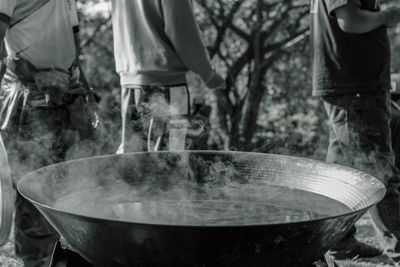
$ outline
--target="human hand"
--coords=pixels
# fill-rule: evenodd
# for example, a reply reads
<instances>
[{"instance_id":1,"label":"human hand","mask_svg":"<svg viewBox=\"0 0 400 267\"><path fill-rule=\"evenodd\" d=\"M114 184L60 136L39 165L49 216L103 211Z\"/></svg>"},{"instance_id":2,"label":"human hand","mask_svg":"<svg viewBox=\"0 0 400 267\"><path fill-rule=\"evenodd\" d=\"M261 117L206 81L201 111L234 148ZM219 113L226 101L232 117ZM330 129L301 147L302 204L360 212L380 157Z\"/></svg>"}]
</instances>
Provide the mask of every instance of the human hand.
<instances>
[{"instance_id":1,"label":"human hand","mask_svg":"<svg viewBox=\"0 0 400 267\"><path fill-rule=\"evenodd\" d=\"M394 6L392 6L383 11L385 23L386 26L390 27L394 27L398 24L400 23L400 7Z\"/></svg>"},{"instance_id":2,"label":"human hand","mask_svg":"<svg viewBox=\"0 0 400 267\"><path fill-rule=\"evenodd\" d=\"M207 83L207 87L212 90L225 89L226 87L225 79L218 73L215 70L213 73L212 79Z\"/></svg>"}]
</instances>

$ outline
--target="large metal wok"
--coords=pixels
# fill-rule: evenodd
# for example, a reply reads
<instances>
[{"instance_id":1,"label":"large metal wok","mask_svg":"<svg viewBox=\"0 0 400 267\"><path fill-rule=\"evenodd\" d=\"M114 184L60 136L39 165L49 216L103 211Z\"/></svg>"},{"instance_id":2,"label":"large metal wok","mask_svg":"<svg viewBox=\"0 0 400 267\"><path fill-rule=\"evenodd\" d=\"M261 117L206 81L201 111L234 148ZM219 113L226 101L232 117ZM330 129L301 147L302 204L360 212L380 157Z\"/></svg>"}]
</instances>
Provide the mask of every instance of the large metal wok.
<instances>
[{"instance_id":1,"label":"large metal wok","mask_svg":"<svg viewBox=\"0 0 400 267\"><path fill-rule=\"evenodd\" d=\"M385 193L384 185L372 176L346 167L300 158L275 155L234 152L209 152L172 152L138 153L90 158L50 166L36 171L22 178L18 185L19 192L39 209L66 241L70 249L74 250L95 266L290 266L309 266L342 238L365 211L382 199Z\"/></svg>"}]
</instances>

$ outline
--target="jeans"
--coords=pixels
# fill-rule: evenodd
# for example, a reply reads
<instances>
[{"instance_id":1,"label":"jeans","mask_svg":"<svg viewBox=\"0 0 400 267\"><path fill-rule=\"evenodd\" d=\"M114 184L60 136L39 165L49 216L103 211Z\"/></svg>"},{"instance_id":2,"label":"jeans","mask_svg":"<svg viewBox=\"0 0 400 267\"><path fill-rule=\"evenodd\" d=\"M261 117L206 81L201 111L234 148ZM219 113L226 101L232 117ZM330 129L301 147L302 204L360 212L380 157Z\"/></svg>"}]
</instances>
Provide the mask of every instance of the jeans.
<instances>
[{"instance_id":1,"label":"jeans","mask_svg":"<svg viewBox=\"0 0 400 267\"><path fill-rule=\"evenodd\" d=\"M400 223L400 201L399 192L400 178L399 171L395 165L394 154L392 148L392 142L390 122L391 122L391 101L389 92L380 89L370 93L338 96L326 97L322 98L329 120L329 144L326 162L341 164L361 170L374 176L382 181L387 186L387 193L384 199L378 204L376 208L371 209L370 216L377 232L383 236L387 236L387 232L393 234L398 241L400 237L399 227ZM355 234L353 230L350 235Z\"/></svg>"},{"instance_id":2,"label":"jeans","mask_svg":"<svg viewBox=\"0 0 400 267\"><path fill-rule=\"evenodd\" d=\"M392 149L390 124L391 118L390 96L389 92L380 90L367 94L348 95L337 97L323 97L322 99L329 118L329 144L327 156L327 162L345 165L364 171L380 179L388 187L398 188L400 183L400 178L398 169L394 166L394 154Z\"/></svg>"},{"instance_id":3,"label":"jeans","mask_svg":"<svg viewBox=\"0 0 400 267\"><path fill-rule=\"evenodd\" d=\"M392 146L395 157L395 164L398 169L400 169L400 107L396 102L392 102L392 117L391 121L392 139Z\"/></svg>"}]
</instances>

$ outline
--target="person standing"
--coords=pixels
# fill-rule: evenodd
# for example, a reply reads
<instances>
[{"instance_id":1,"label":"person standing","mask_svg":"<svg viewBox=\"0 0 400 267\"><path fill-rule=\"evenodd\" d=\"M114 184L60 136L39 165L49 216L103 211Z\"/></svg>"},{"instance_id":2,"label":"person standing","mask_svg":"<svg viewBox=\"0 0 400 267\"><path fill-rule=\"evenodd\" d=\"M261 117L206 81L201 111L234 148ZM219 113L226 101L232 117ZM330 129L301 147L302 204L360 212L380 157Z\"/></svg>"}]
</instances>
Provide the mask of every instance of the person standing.
<instances>
[{"instance_id":1,"label":"person standing","mask_svg":"<svg viewBox=\"0 0 400 267\"><path fill-rule=\"evenodd\" d=\"M224 92L225 86L224 80L212 67L200 35L190 0L112 0L112 12L115 58L117 71L120 75L122 88L121 98L122 104L122 143L117 153L148 150L152 151L165 149L172 150L183 150L186 146L186 136L190 111L190 98L185 74L190 70L199 75L207 87L214 90L214 100L213 105L214 111L225 108L221 104L228 98Z\"/></svg>"},{"instance_id":2,"label":"person standing","mask_svg":"<svg viewBox=\"0 0 400 267\"><path fill-rule=\"evenodd\" d=\"M400 241L400 201L399 188L400 180L399 171L394 164L394 157L391 146L390 113L390 44L387 32L387 27L394 26L400 22L400 7L392 7L382 11L378 0L314 0L311 7L312 19L313 71L313 95L321 98L328 116L330 130L328 151L326 161L333 163L338 163L360 169L381 179L387 187L387 194L381 203L370 212L372 221L378 234L383 240ZM353 257L357 255L364 257L371 257L382 253L379 249L367 245L356 240L354 236L355 228L333 249L348 257ZM400 246L398 242L395 249L399 252Z\"/></svg>"},{"instance_id":3,"label":"person standing","mask_svg":"<svg viewBox=\"0 0 400 267\"><path fill-rule=\"evenodd\" d=\"M390 125L391 125L392 139L392 146L393 152L395 156L395 166L400 170L400 104L400 74L392 74L391 77L392 84L391 97L391 113L392 115Z\"/></svg>"},{"instance_id":4,"label":"person standing","mask_svg":"<svg viewBox=\"0 0 400 267\"><path fill-rule=\"evenodd\" d=\"M1 0L0 5L0 55L8 54L1 63L0 118L0 128L5 140L15 184L22 175L39 168L64 161L67 150L80 139L89 138L93 135L92 117L88 116L87 93L79 81L80 76L77 59L77 37L79 26L75 0ZM17 193L15 220L15 245L16 255L24 261L25 266L49 266L52 249L59 236L34 206Z\"/></svg>"}]
</instances>

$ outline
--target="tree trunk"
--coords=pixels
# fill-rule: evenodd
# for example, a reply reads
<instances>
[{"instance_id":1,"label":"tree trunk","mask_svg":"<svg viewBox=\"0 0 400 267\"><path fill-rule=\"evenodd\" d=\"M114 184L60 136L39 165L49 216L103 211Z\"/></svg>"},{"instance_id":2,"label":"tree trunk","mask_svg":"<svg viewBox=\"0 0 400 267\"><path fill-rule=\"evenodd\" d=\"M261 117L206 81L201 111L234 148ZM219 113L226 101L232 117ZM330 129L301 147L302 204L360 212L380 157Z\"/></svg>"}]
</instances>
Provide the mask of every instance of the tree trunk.
<instances>
[{"instance_id":1,"label":"tree trunk","mask_svg":"<svg viewBox=\"0 0 400 267\"><path fill-rule=\"evenodd\" d=\"M264 77L265 73L260 72L257 76L258 76L257 81L255 78L249 89L249 93L245 104L243 108L243 114L240 127L241 129L241 138L240 142L243 149L247 151L252 150L252 140L257 128L257 120L260 108L261 103L266 90L264 85L265 81Z\"/></svg>"},{"instance_id":2,"label":"tree trunk","mask_svg":"<svg viewBox=\"0 0 400 267\"><path fill-rule=\"evenodd\" d=\"M264 18L262 8L263 0L257 0L256 22L253 31L253 40L254 54L253 69L249 83L248 95L246 97L242 112L242 116L240 124L240 129L241 135L240 139L241 149L246 151L251 150L252 139L257 127L257 119L261 102L265 91L262 86L265 79L262 65L264 58L263 48L262 27Z\"/></svg>"}]
</instances>

